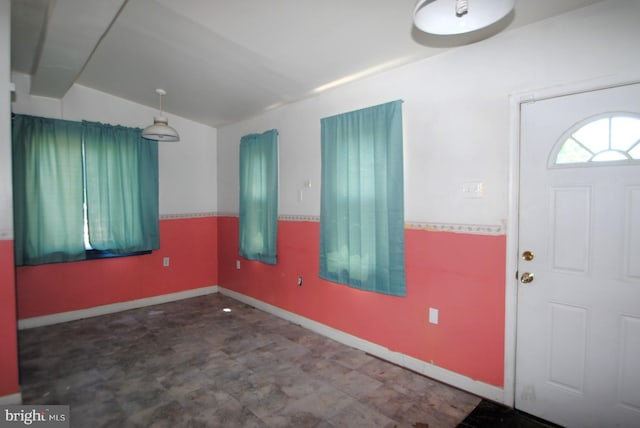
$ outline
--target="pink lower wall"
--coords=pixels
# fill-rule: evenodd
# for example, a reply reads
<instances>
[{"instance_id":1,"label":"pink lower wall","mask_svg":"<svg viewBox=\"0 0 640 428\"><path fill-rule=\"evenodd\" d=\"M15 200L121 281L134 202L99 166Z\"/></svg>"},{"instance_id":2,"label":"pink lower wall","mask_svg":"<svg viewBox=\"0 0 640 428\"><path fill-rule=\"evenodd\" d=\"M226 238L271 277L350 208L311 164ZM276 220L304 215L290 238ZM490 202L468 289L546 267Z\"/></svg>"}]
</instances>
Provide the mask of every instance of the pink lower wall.
<instances>
[{"instance_id":1,"label":"pink lower wall","mask_svg":"<svg viewBox=\"0 0 640 428\"><path fill-rule=\"evenodd\" d=\"M218 283L217 266L217 218L211 217L173 219L160 221L160 249L149 255L20 267L16 271L18 319L23 319L144 298L215 285ZM170 257L170 267L163 267L163 257Z\"/></svg>"},{"instance_id":2,"label":"pink lower wall","mask_svg":"<svg viewBox=\"0 0 640 428\"><path fill-rule=\"evenodd\" d=\"M273 266L241 259L238 255L238 217L220 217L219 222L219 285L391 349L483 382L500 387L504 385L504 317L505 299L504 280L506 241L505 236L466 234L407 229L405 233L407 297L395 297L363 291L318 278L319 260L319 222L281 221L278 226L278 264ZM428 324L428 307L439 309L439 325ZM297 286L297 275L303 275L303 286ZM241 260L241 270L236 270L236 260Z\"/></svg>"},{"instance_id":3,"label":"pink lower wall","mask_svg":"<svg viewBox=\"0 0 640 428\"><path fill-rule=\"evenodd\" d=\"M2 352L0 352L0 397L16 394L20 391L19 384L17 334L15 288L13 240L0 240L0 342L2 345Z\"/></svg>"},{"instance_id":4,"label":"pink lower wall","mask_svg":"<svg viewBox=\"0 0 640 428\"><path fill-rule=\"evenodd\" d=\"M22 319L160 295L217 284L393 350L483 382L500 387L504 385L504 281L506 240L504 235L497 236L441 232L413 229L405 229L407 297L395 297L362 291L318 278L319 258L319 222L280 221L278 235L278 264L274 266L240 259L238 255L238 217L208 217L161 221L161 250L144 256L17 268L18 317ZM428 324L428 307L439 309L439 325ZM171 257L170 268L162 267L162 257ZM303 275L303 286L297 286L298 275ZM236 260L241 260L241 269L236 270Z\"/></svg>"}]
</instances>

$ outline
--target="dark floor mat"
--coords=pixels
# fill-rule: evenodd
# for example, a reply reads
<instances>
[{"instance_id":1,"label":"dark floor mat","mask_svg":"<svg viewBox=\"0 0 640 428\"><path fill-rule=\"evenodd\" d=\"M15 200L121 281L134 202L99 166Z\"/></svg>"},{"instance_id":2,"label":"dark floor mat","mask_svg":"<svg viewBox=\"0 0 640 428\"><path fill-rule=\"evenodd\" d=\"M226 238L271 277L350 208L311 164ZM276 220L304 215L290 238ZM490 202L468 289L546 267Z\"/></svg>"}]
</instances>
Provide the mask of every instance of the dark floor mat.
<instances>
[{"instance_id":1,"label":"dark floor mat","mask_svg":"<svg viewBox=\"0 0 640 428\"><path fill-rule=\"evenodd\" d=\"M558 428L559 426L532 416L514 409L486 400L482 400L478 406L458 425L458 428Z\"/></svg>"}]
</instances>

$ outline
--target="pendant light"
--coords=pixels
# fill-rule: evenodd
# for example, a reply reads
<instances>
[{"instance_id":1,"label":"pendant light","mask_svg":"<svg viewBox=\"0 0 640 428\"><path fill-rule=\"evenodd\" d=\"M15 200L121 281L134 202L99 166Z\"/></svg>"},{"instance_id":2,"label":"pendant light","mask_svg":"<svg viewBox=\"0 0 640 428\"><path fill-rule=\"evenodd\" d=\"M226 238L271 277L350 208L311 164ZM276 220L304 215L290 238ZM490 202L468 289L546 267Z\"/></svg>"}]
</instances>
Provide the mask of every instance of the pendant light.
<instances>
[{"instance_id":1,"label":"pendant light","mask_svg":"<svg viewBox=\"0 0 640 428\"><path fill-rule=\"evenodd\" d=\"M156 92L159 96L160 114L154 117L154 123L146 128L142 131L142 137L147 139L161 141L168 141L172 142L181 140L180 139L179 135L175 129L168 125L168 121L167 117L163 115L162 106L162 97L166 95L166 91L162 89L156 89Z\"/></svg>"},{"instance_id":2,"label":"pendant light","mask_svg":"<svg viewBox=\"0 0 640 428\"><path fill-rule=\"evenodd\" d=\"M451 35L467 33L487 27L501 19L511 12L514 6L515 0L419 0L414 10L414 23L417 28L424 32L436 35Z\"/></svg>"}]
</instances>

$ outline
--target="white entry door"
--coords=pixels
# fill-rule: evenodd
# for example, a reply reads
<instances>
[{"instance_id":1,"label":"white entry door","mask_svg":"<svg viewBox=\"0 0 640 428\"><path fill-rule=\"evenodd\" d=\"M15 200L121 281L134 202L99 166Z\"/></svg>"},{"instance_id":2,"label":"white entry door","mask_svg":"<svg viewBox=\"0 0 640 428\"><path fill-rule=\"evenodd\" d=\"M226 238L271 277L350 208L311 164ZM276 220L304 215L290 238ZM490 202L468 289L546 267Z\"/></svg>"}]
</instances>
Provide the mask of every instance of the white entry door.
<instances>
[{"instance_id":1,"label":"white entry door","mask_svg":"<svg viewBox=\"0 0 640 428\"><path fill-rule=\"evenodd\" d=\"M640 83L548 99L523 104L521 112L518 293L515 405L518 409L567 427L640 427L640 159Z\"/></svg>"}]
</instances>

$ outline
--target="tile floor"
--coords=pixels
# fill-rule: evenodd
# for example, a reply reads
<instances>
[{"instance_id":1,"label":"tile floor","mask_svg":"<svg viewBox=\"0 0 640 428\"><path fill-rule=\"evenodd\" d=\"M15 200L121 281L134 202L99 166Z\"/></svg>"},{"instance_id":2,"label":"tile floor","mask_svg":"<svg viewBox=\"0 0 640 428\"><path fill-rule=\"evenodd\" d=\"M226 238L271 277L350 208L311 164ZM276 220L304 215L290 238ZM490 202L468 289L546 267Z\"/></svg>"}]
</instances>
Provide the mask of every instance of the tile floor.
<instances>
[{"instance_id":1,"label":"tile floor","mask_svg":"<svg viewBox=\"0 0 640 428\"><path fill-rule=\"evenodd\" d=\"M219 294L206 296L46 327L19 331L21 382L24 404L70 404L72 427L385 427L456 427L480 402L479 398L386 362ZM226 306L233 312L222 312Z\"/></svg>"}]
</instances>

